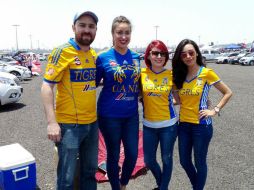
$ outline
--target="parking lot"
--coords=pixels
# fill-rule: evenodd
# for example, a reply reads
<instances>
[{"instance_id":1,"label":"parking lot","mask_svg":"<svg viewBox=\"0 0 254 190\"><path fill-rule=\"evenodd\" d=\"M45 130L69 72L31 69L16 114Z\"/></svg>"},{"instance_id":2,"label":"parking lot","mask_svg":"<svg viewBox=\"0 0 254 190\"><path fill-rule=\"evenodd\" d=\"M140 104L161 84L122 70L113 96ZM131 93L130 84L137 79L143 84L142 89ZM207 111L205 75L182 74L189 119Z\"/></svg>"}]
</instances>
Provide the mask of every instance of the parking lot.
<instances>
[{"instance_id":1,"label":"parking lot","mask_svg":"<svg viewBox=\"0 0 254 190\"><path fill-rule=\"evenodd\" d=\"M254 95L254 66L229 65L229 64L218 65L211 62L206 66L213 68L221 78L233 91L233 97L222 111L221 116L214 118L214 135L209 148L208 159L208 176L206 190L254 190L254 145L253 141L254 129L254 105L253 101ZM53 143L48 140L46 134L46 122L40 96L40 88L42 81L42 76L38 76L29 81L22 81L21 84L25 90L22 99L17 103L4 106L0 108L0 146L15 143L19 143L34 155L36 159L37 173L37 181L38 187L42 190L46 190L55 189L55 164L53 158ZM174 165L172 177L170 185L170 189L181 190L189 190L191 187L186 175L179 164L178 151L178 147L176 142L174 154ZM148 190L155 187L155 181L150 171L145 175L141 176L136 179L131 180L127 188L129 190ZM213 105L216 105L220 96L213 88L210 97ZM109 190L111 186L107 183L98 184L98 190ZM42 68L44 69L45 62Z\"/></svg>"}]
</instances>

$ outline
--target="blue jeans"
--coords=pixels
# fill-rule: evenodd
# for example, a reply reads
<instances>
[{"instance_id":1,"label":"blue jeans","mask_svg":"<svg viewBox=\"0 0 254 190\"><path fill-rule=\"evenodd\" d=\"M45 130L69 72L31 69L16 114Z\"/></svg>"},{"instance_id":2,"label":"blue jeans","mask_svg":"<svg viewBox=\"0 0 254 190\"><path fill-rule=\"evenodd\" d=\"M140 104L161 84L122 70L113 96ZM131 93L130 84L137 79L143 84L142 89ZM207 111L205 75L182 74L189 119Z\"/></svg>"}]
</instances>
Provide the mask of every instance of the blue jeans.
<instances>
[{"instance_id":1,"label":"blue jeans","mask_svg":"<svg viewBox=\"0 0 254 190\"><path fill-rule=\"evenodd\" d=\"M151 171L156 180L156 182L160 190L167 190L171 178L173 161L173 152L175 141L177 137L177 126L175 123L175 125L167 127L161 128L151 128L144 126L143 129L143 140L144 156L144 160L146 165ZM159 142L160 144L161 152L162 166L162 170L156 159L156 154L158 146Z\"/></svg>"},{"instance_id":2,"label":"blue jeans","mask_svg":"<svg viewBox=\"0 0 254 190\"><path fill-rule=\"evenodd\" d=\"M120 183L123 185L127 185L136 164L138 153L138 145L139 119L138 115L126 118L111 118L98 116L100 117L98 118L100 131L101 131L104 138L107 150L107 172L110 183L113 190L120 190ZM119 165L118 167L120 152L120 146L122 140L124 148L125 159L124 159L121 176L121 178L119 181Z\"/></svg>"},{"instance_id":3,"label":"blue jeans","mask_svg":"<svg viewBox=\"0 0 254 190\"><path fill-rule=\"evenodd\" d=\"M207 176L207 164L206 160L208 151L208 147L213 134L213 129L212 125L206 125L187 123L180 123L179 126L178 131L179 151L180 163L186 172L190 180L194 190L203 190L204 188ZM194 163L193 165L192 158L192 148L194 152Z\"/></svg>"},{"instance_id":4,"label":"blue jeans","mask_svg":"<svg viewBox=\"0 0 254 190\"><path fill-rule=\"evenodd\" d=\"M77 157L79 157L80 165L80 182L79 186L81 190L97 190L97 184L95 176L98 165L98 126L96 122L89 124L60 124L62 138L60 142L56 144L58 148L58 152L59 160L57 170L57 190L73 190L73 183L75 174L75 170L77 165Z\"/></svg>"}]
</instances>

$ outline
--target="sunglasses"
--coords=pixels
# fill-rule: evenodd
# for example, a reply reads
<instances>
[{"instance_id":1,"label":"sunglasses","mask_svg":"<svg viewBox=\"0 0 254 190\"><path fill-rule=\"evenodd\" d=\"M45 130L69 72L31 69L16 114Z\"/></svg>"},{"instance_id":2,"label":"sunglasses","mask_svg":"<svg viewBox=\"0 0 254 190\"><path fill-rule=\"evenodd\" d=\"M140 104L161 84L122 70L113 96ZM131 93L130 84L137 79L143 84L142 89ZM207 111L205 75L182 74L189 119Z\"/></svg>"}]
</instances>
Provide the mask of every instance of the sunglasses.
<instances>
[{"instance_id":1,"label":"sunglasses","mask_svg":"<svg viewBox=\"0 0 254 190\"><path fill-rule=\"evenodd\" d=\"M151 50L151 55L154 56L158 57L160 54L160 57L166 57L167 53L166 52L152 51Z\"/></svg>"},{"instance_id":2,"label":"sunglasses","mask_svg":"<svg viewBox=\"0 0 254 190\"><path fill-rule=\"evenodd\" d=\"M180 55L182 59L184 59L188 57L188 55L192 57L196 56L195 55L195 51L191 50L185 52L181 52L181 55Z\"/></svg>"}]
</instances>

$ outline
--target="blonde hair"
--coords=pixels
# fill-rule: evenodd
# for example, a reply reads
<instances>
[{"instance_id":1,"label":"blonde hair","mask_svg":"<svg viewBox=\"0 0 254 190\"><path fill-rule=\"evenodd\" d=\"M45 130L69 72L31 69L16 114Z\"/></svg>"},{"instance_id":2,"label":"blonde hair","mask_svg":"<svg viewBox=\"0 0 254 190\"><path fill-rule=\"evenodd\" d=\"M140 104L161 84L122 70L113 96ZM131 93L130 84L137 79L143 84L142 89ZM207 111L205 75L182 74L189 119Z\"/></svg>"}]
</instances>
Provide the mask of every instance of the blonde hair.
<instances>
[{"instance_id":1,"label":"blonde hair","mask_svg":"<svg viewBox=\"0 0 254 190\"><path fill-rule=\"evenodd\" d=\"M113 20L111 32L113 35L115 28L116 28L118 24L123 23L125 23L129 25L130 27L130 31L132 31L132 25L129 19L128 19L124 16L119 16L117 17Z\"/></svg>"}]
</instances>

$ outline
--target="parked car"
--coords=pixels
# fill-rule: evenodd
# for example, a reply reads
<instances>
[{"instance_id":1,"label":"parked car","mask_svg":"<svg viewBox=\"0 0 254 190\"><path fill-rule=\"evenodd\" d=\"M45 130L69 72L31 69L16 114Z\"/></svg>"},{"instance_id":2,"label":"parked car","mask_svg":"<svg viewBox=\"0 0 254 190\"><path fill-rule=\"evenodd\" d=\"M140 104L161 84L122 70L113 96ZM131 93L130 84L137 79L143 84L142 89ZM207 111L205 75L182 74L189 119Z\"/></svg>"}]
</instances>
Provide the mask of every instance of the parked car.
<instances>
[{"instance_id":1,"label":"parked car","mask_svg":"<svg viewBox=\"0 0 254 190\"><path fill-rule=\"evenodd\" d=\"M229 64L239 64L239 60L243 57L248 55L250 53L246 52L241 52L243 53L240 53L236 56L231 57L229 60Z\"/></svg>"},{"instance_id":2,"label":"parked car","mask_svg":"<svg viewBox=\"0 0 254 190\"><path fill-rule=\"evenodd\" d=\"M0 61L0 71L10 73L16 76L21 80L28 79L32 76L31 72L28 68L21 66L15 66L7 64L4 62Z\"/></svg>"},{"instance_id":3,"label":"parked car","mask_svg":"<svg viewBox=\"0 0 254 190\"><path fill-rule=\"evenodd\" d=\"M42 71L41 66L39 65L37 65L33 63L32 66L32 75L37 76L39 76Z\"/></svg>"},{"instance_id":4,"label":"parked car","mask_svg":"<svg viewBox=\"0 0 254 190\"><path fill-rule=\"evenodd\" d=\"M251 53L243 57L239 60L239 64L244 65L254 65L254 53Z\"/></svg>"},{"instance_id":5,"label":"parked car","mask_svg":"<svg viewBox=\"0 0 254 190\"><path fill-rule=\"evenodd\" d=\"M47 56L46 56L42 54L41 53L38 57L39 61L47 61Z\"/></svg>"},{"instance_id":6,"label":"parked car","mask_svg":"<svg viewBox=\"0 0 254 190\"><path fill-rule=\"evenodd\" d=\"M175 52L171 51L173 52L169 52L169 60L172 60Z\"/></svg>"},{"instance_id":7,"label":"parked car","mask_svg":"<svg viewBox=\"0 0 254 190\"><path fill-rule=\"evenodd\" d=\"M202 49L201 52L204 63L206 61L215 60L219 55L220 57L220 52L216 50L210 49Z\"/></svg>"},{"instance_id":8,"label":"parked car","mask_svg":"<svg viewBox=\"0 0 254 190\"><path fill-rule=\"evenodd\" d=\"M39 65L40 67L41 63L39 60L33 60L32 63L36 65Z\"/></svg>"},{"instance_id":9,"label":"parked car","mask_svg":"<svg viewBox=\"0 0 254 190\"><path fill-rule=\"evenodd\" d=\"M3 105L10 103L13 103L18 101L21 99L23 91L23 89L20 85L19 80L15 75L9 73L1 72L0 73L0 106Z\"/></svg>"},{"instance_id":10,"label":"parked car","mask_svg":"<svg viewBox=\"0 0 254 190\"><path fill-rule=\"evenodd\" d=\"M18 65L19 63L19 62L11 57L2 57L1 59L0 57L0 61L6 62L7 63L11 65Z\"/></svg>"},{"instance_id":11,"label":"parked car","mask_svg":"<svg viewBox=\"0 0 254 190\"><path fill-rule=\"evenodd\" d=\"M240 53L239 52L235 52L233 53L226 53L221 56L217 57L216 59L216 63L219 64L227 64L229 61L230 57L236 56Z\"/></svg>"}]
</instances>

